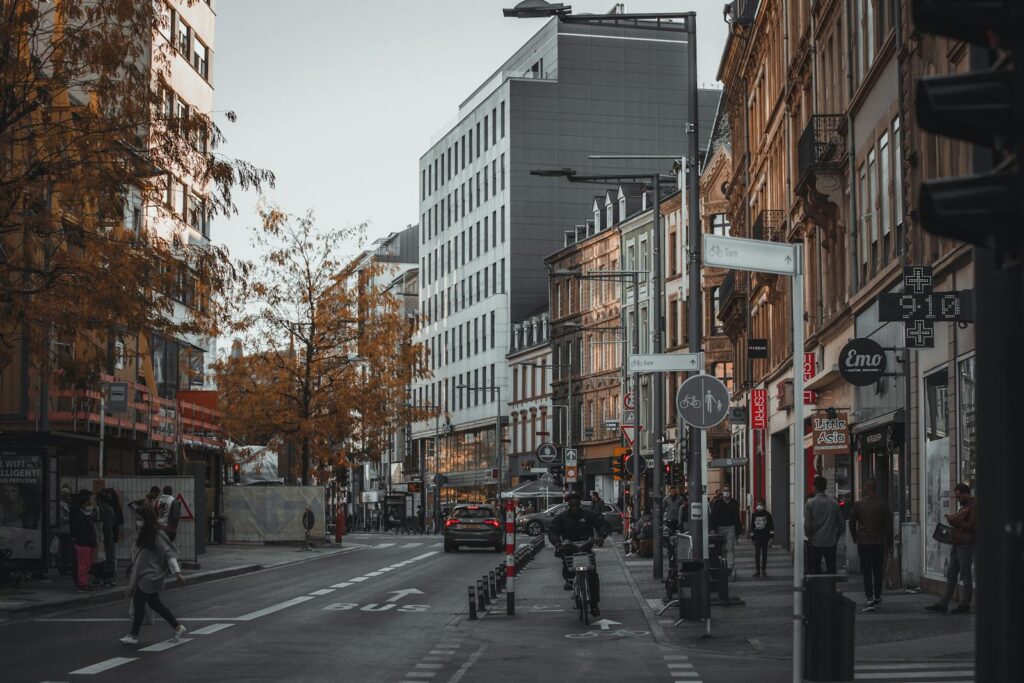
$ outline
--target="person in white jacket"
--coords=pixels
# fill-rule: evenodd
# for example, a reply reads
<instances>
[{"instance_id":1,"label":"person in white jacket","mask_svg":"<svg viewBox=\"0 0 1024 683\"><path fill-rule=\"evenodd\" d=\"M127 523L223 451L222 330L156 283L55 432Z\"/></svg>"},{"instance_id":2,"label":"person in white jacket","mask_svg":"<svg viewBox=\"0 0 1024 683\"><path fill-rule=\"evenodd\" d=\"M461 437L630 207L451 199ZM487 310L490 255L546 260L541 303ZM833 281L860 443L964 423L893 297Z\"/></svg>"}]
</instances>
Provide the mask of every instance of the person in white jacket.
<instances>
[{"instance_id":1,"label":"person in white jacket","mask_svg":"<svg viewBox=\"0 0 1024 683\"><path fill-rule=\"evenodd\" d=\"M174 575L180 584L185 581L176 558L176 549L160 525L155 511L147 506L138 506L135 513L142 523L137 535L135 552L126 597L132 602L133 612L131 631L120 639L121 643L131 645L138 644L138 637L147 606L164 618L174 631L172 640L176 641L187 631L159 598L167 575Z\"/></svg>"}]
</instances>

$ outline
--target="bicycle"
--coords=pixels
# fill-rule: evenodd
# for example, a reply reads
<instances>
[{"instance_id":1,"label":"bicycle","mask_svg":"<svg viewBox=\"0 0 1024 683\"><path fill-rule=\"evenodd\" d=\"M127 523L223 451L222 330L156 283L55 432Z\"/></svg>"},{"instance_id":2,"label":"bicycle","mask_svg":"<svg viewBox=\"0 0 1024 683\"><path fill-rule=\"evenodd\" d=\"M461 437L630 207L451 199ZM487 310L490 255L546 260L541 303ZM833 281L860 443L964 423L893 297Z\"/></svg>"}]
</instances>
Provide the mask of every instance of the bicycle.
<instances>
[{"instance_id":1,"label":"bicycle","mask_svg":"<svg viewBox=\"0 0 1024 683\"><path fill-rule=\"evenodd\" d=\"M578 545L572 542L565 542L559 547L558 552L564 563L572 571L572 598L574 607L579 611L579 619L585 624L589 624L590 613L589 576L590 572L596 571L596 565L594 557L591 551L595 543L595 539L591 539Z\"/></svg>"}]
</instances>

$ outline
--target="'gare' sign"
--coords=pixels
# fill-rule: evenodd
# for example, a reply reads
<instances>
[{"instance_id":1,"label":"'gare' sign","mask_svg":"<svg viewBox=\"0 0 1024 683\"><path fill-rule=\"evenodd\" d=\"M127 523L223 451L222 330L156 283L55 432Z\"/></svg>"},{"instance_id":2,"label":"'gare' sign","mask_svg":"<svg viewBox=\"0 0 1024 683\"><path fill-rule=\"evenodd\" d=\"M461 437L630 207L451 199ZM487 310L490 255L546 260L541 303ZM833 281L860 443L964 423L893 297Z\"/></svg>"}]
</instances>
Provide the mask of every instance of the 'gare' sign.
<instances>
[{"instance_id":1,"label":"'gare' sign","mask_svg":"<svg viewBox=\"0 0 1024 683\"><path fill-rule=\"evenodd\" d=\"M886 357L884 349L876 342L867 338L857 338L849 341L842 349L839 356L839 370L843 378L850 383L857 386L868 386L878 381L883 376L886 369Z\"/></svg>"}]
</instances>

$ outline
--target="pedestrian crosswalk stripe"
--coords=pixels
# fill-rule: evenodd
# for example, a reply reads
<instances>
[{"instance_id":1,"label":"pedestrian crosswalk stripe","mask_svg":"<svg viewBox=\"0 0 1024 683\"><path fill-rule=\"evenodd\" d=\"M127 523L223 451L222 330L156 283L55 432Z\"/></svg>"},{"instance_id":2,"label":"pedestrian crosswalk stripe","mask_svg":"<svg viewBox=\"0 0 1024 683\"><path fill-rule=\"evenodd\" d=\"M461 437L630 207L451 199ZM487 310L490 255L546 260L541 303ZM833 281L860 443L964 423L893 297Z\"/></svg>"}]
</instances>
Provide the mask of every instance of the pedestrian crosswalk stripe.
<instances>
[{"instance_id":1,"label":"pedestrian crosswalk stripe","mask_svg":"<svg viewBox=\"0 0 1024 683\"><path fill-rule=\"evenodd\" d=\"M395 543L382 543L371 547L377 549L381 549L390 547L395 545Z\"/></svg>"},{"instance_id":2,"label":"pedestrian crosswalk stripe","mask_svg":"<svg viewBox=\"0 0 1024 683\"><path fill-rule=\"evenodd\" d=\"M415 668L426 669L438 669L442 668L442 664L426 663L419 663L415 665Z\"/></svg>"},{"instance_id":3,"label":"pedestrian crosswalk stripe","mask_svg":"<svg viewBox=\"0 0 1024 683\"><path fill-rule=\"evenodd\" d=\"M685 669L693 669L693 664L686 662L671 662L667 664L667 668L674 669L678 668Z\"/></svg>"},{"instance_id":4,"label":"pedestrian crosswalk stripe","mask_svg":"<svg viewBox=\"0 0 1024 683\"><path fill-rule=\"evenodd\" d=\"M193 635L209 635L236 625L231 623L216 623L191 632Z\"/></svg>"},{"instance_id":5,"label":"pedestrian crosswalk stripe","mask_svg":"<svg viewBox=\"0 0 1024 683\"><path fill-rule=\"evenodd\" d=\"M401 549L408 548L418 547L424 544L421 542L414 542L412 543L408 543L404 545L400 546Z\"/></svg>"},{"instance_id":6,"label":"pedestrian crosswalk stripe","mask_svg":"<svg viewBox=\"0 0 1024 683\"><path fill-rule=\"evenodd\" d=\"M182 638L177 640L167 640L139 649L138 652L161 652L191 641L191 639Z\"/></svg>"},{"instance_id":7,"label":"pedestrian crosswalk stripe","mask_svg":"<svg viewBox=\"0 0 1024 683\"><path fill-rule=\"evenodd\" d=\"M70 672L71 675L92 675L103 672L115 667L134 661L139 658L117 657L86 667Z\"/></svg>"}]
</instances>

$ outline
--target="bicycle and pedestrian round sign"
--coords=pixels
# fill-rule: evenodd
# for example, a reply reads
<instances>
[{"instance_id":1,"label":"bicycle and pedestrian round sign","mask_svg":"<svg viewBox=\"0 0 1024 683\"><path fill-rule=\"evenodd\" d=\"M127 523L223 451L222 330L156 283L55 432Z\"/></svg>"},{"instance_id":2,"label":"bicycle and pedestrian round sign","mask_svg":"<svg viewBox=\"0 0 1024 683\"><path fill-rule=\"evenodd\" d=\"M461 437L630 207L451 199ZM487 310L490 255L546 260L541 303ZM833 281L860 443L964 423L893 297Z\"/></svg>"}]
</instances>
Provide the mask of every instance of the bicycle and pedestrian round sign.
<instances>
[{"instance_id":1,"label":"bicycle and pedestrian round sign","mask_svg":"<svg viewBox=\"0 0 1024 683\"><path fill-rule=\"evenodd\" d=\"M676 402L681 418L686 424L701 429L707 429L720 423L729 413L729 391L722 381L712 375L695 375L683 382L676 395Z\"/></svg>"}]
</instances>

